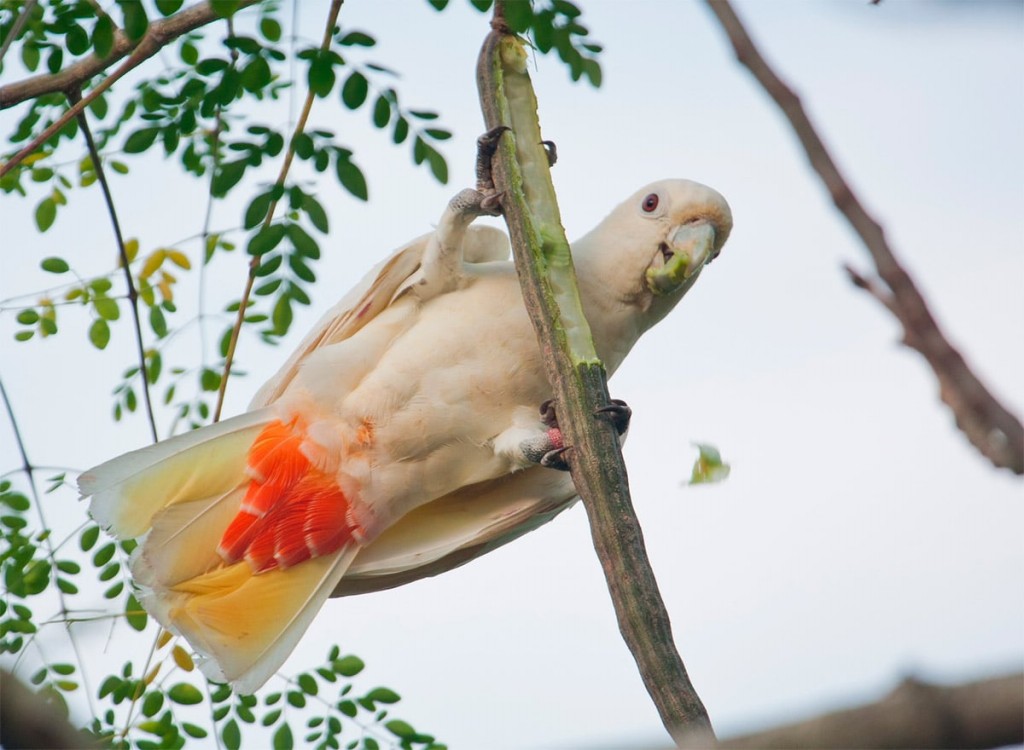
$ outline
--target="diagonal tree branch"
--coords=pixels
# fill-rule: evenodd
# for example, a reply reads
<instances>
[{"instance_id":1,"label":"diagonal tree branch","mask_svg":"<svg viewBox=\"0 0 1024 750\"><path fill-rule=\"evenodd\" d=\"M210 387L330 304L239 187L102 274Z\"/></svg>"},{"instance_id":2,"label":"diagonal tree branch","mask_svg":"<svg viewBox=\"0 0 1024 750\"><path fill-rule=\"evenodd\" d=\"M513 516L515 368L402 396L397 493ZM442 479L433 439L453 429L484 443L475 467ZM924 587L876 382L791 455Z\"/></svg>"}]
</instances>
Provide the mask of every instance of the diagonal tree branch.
<instances>
[{"instance_id":1,"label":"diagonal tree branch","mask_svg":"<svg viewBox=\"0 0 1024 750\"><path fill-rule=\"evenodd\" d=\"M626 473L615 429L594 419L596 409L609 403L605 371L594 350L587 321L583 315L568 243L561 222L537 118L537 104L527 71L524 46L504 25L503 1L495 4L495 17L480 54L478 66L478 86L487 127L509 126L514 136L501 138L494 160L495 187L500 192L526 306L537 333L547 375L553 387L560 427L573 449L567 453L575 486L587 510L597 554L602 564L622 634L637 663L639 671L669 733L677 740L695 730L710 736L712 731L707 712L693 687L673 641L671 625L644 547L642 532L631 503Z\"/></svg>"},{"instance_id":2,"label":"diagonal tree branch","mask_svg":"<svg viewBox=\"0 0 1024 750\"><path fill-rule=\"evenodd\" d=\"M892 312L904 328L903 343L923 355L938 379L941 399L949 406L959 427L975 447L997 467L1009 469L1017 474L1024 474L1024 424L995 398L969 367L962 356L946 339L912 279L896 258L886 239L882 228L865 210L834 162L796 95L777 75L762 56L727 0L705 0L731 42L739 62L748 69L785 114L814 168L828 189L834 203L860 237L873 259L877 273L886 288L847 269L855 285L870 292Z\"/></svg>"}]
</instances>

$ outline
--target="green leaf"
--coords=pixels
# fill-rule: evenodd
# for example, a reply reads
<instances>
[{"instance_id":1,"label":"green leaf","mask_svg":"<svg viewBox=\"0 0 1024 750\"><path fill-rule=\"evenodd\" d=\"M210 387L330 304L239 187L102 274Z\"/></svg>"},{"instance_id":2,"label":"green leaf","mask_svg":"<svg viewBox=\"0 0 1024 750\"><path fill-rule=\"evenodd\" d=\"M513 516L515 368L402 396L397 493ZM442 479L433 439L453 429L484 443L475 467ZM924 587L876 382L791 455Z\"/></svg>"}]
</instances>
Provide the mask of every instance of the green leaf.
<instances>
[{"instance_id":1,"label":"green leaf","mask_svg":"<svg viewBox=\"0 0 1024 750\"><path fill-rule=\"evenodd\" d=\"M395 719L390 721L386 722L385 727L391 732L397 736L404 739L414 736L416 733L413 727L405 721L399 719Z\"/></svg>"},{"instance_id":2,"label":"green leaf","mask_svg":"<svg viewBox=\"0 0 1024 750\"><path fill-rule=\"evenodd\" d=\"M689 484L694 485L715 483L725 480L731 472L730 464L724 462L718 449L714 446L709 444L695 443L694 445L698 448L699 454L694 464Z\"/></svg>"},{"instance_id":3,"label":"green leaf","mask_svg":"<svg viewBox=\"0 0 1024 750\"><path fill-rule=\"evenodd\" d=\"M57 580L57 585L60 591L66 594L72 595L78 593L78 587L66 579L58 577Z\"/></svg>"},{"instance_id":4,"label":"green leaf","mask_svg":"<svg viewBox=\"0 0 1024 750\"><path fill-rule=\"evenodd\" d=\"M253 256L261 256L271 251L278 245L285 235L286 231L286 224L277 223L262 228L253 235L247 246L247 252Z\"/></svg>"},{"instance_id":5,"label":"green leaf","mask_svg":"<svg viewBox=\"0 0 1024 750\"><path fill-rule=\"evenodd\" d=\"M374 38L368 34L358 31L354 31L348 33L337 42L341 46L356 46L371 47L377 43Z\"/></svg>"},{"instance_id":6,"label":"green leaf","mask_svg":"<svg viewBox=\"0 0 1024 750\"><path fill-rule=\"evenodd\" d=\"M215 703L219 703L229 699L232 693L230 686L222 684L215 687L211 692L211 701Z\"/></svg>"},{"instance_id":7,"label":"green leaf","mask_svg":"<svg viewBox=\"0 0 1024 750\"><path fill-rule=\"evenodd\" d=\"M142 38L145 34L148 28L148 18L143 3L138 0L120 0L119 4L123 14L123 30L129 39L134 41Z\"/></svg>"},{"instance_id":8,"label":"green leaf","mask_svg":"<svg viewBox=\"0 0 1024 750\"><path fill-rule=\"evenodd\" d=\"M96 348L101 350L105 349L109 342L110 338L110 331L108 323L102 319L95 319L89 329L88 336L90 341Z\"/></svg>"},{"instance_id":9,"label":"green leaf","mask_svg":"<svg viewBox=\"0 0 1024 750\"><path fill-rule=\"evenodd\" d=\"M203 391L210 392L214 392L219 390L221 379L220 373L211 368L204 368L201 373L200 378L200 384Z\"/></svg>"},{"instance_id":10,"label":"green leaf","mask_svg":"<svg viewBox=\"0 0 1024 750\"><path fill-rule=\"evenodd\" d=\"M336 168L338 179L341 184L350 194L359 199L364 201L368 200L368 190L364 175L360 169L346 156L339 152L336 162Z\"/></svg>"},{"instance_id":11,"label":"green leaf","mask_svg":"<svg viewBox=\"0 0 1024 750\"><path fill-rule=\"evenodd\" d=\"M203 695L200 690L191 684L182 682L174 685L167 691L167 695L170 700L181 705L195 705L203 702Z\"/></svg>"},{"instance_id":12,"label":"green leaf","mask_svg":"<svg viewBox=\"0 0 1024 750\"><path fill-rule=\"evenodd\" d=\"M116 551L116 546L113 542L109 542L98 550L93 557L93 563L96 568L102 567L110 561Z\"/></svg>"},{"instance_id":13,"label":"green leaf","mask_svg":"<svg viewBox=\"0 0 1024 750\"><path fill-rule=\"evenodd\" d=\"M302 691L308 695L315 696L318 692L318 686L314 677L308 674L302 674L298 676L297 681Z\"/></svg>"},{"instance_id":14,"label":"green leaf","mask_svg":"<svg viewBox=\"0 0 1024 750\"><path fill-rule=\"evenodd\" d=\"M594 59L586 58L582 60L583 74L589 79L592 86L598 89L602 84L603 79L601 65Z\"/></svg>"},{"instance_id":15,"label":"green leaf","mask_svg":"<svg viewBox=\"0 0 1024 750\"><path fill-rule=\"evenodd\" d=\"M116 300L105 296L99 296L93 299L94 308L99 316L105 320L113 321L119 319L119 307Z\"/></svg>"},{"instance_id":16,"label":"green leaf","mask_svg":"<svg viewBox=\"0 0 1024 750\"><path fill-rule=\"evenodd\" d=\"M241 743L240 729L235 719L230 719L225 725L221 733L221 738L227 750L239 750Z\"/></svg>"},{"instance_id":17,"label":"green leaf","mask_svg":"<svg viewBox=\"0 0 1024 750\"><path fill-rule=\"evenodd\" d=\"M208 732L202 727L186 722L182 722L182 727L186 734L194 738L200 739L208 736Z\"/></svg>"},{"instance_id":18,"label":"green leaf","mask_svg":"<svg viewBox=\"0 0 1024 750\"><path fill-rule=\"evenodd\" d=\"M168 328L165 317L162 310L159 306L155 305L150 308L149 318L150 326L154 333L158 338L162 338L166 336L168 332ZM157 376L151 376L150 383L155 382Z\"/></svg>"},{"instance_id":19,"label":"green leaf","mask_svg":"<svg viewBox=\"0 0 1024 750\"><path fill-rule=\"evenodd\" d=\"M273 309L272 314L273 331L275 335L282 336L288 332L293 319L293 314L290 299L286 296L280 296Z\"/></svg>"},{"instance_id":20,"label":"green leaf","mask_svg":"<svg viewBox=\"0 0 1024 750\"><path fill-rule=\"evenodd\" d=\"M287 694L287 700L289 704L296 708L303 708L306 704L306 699L302 692L294 691L289 691Z\"/></svg>"},{"instance_id":21,"label":"green leaf","mask_svg":"<svg viewBox=\"0 0 1024 750\"><path fill-rule=\"evenodd\" d=\"M383 128L387 126L391 116L391 106L389 101L382 95L376 99L374 106L372 120L374 125L378 128Z\"/></svg>"},{"instance_id":22,"label":"green leaf","mask_svg":"<svg viewBox=\"0 0 1024 750\"><path fill-rule=\"evenodd\" d=\"M404 142L408 136L410 128L408 120L404 117L399 117L395 122L394 128L392 136L393 143L400 144Z\"/></svg>"},{"instance_id":23,"label":"green leaf","mask_svg":"<svg viewBox=\"0 0 1024 750\"><path fill-rule=\"evenodd\" d=\"M260 32L269 42L277 42L281 39L282 33L281 25L274 19L269 17L265 17L260 20L259 26Z\"/></svg>"},{"instance_id":24,"label":"green leaf","mask_svg":"<svg viewBox=\"0 0 1024 750\"><path fill-rule=\"evenodd\" d=\"M305 195L302 202L302 208L306 213L312 224L322 233L326 233L329 228L328 218L322 204L310 195ZM318 255L308 257L320 257Z\"/></svg>"},{"instance_id":25,"label":"green leaf","mask_svg":"<svg viewBox=\"0 0 1024 750\"><path fill-rule=\"evenodd\" d=\"M164 16L169 16L177 12L182 6L185 0L156 0L156 6L159 12Z\"/></svg>"},{"instance_id":26,"label":"green leaf","mask_svg":"<svg viewBox=\"0 0 1024 750\"><path fill-rule=\"evenodd\" d=\"M132 133L126 140L123 147L124 151L128 153L140 153L145 151L152 146L159 134L160 129L154 126L139 129Z\"/></svg>"},{"instance_id":27,"label":"green leaf","mask_svg":"<svg viewBox=\"0 0 1024 750\"><path fill-rule=\"evenodd\" d=\"M368 81L363 74L358 71L354 71L349 75L344 84L341 91L341 98L346 107L352 110L358 109L365 101L367 97L369 89Z\"/></svg>"},{"instance_id":28,"label":"green leaf","mask_svg":"<svg viewBox=\"0 0 1024 750\"><path fill-rule=\"evenodd\" d=\"M151 691L146 694L142 704L142 712L144 716L151 717L158 713L163 705L164 701L164 696L162 692L158 691Z\"/></svg>"},{"instance_id":29,"label":"green leaf","mask_svg":"<svg viewBox=\"0 0 1024 750\"><path fill-rule=\"evenodd\" d=\"M447 184L448 180L448 169L446 161L442 154L427 145L426 150L426 157L431 170L435 178L442 184Z\"/></svg>"},{"instance_id":30,"label":"green leaf","mask_svg":"<svg viewBox=\"0 0 1024 750\"><path fill-rule=\"evenodd\" d=\"M287 227L287 234L295 249L298 254L304 257L315 259L320 256L320 252L318 244L299 224L289 224ZM310 282L316 279L303 279Z\"/></svg>"},{"instance_id":31,"label":"green leaf","mask_svg":"<svg viewBox=\"0 0 1024 750\"><path fill-rule=\"evenodd\" d=\"M35 221L40 232L44 232L51 227L55 220L56 216L56 203L52 197L47 197L40 202L36 208L35 215Z\"/></svg>"},{"instance_id":32,"label":"green leaf","mask_svg":"<svg viewBox=\"0 0 1024 750\"><path fill-rule=\"evenodd\" d=\"M394 691L385 687L379 687L370 691L365 697L374 702L389 704L397 703L401 697Z\"/></svg>"},{"instance_id":33,"label":"green leaf","mask_svg":"<svg viewBox=\"0 0 1024 750\"><path fill-rule=\"evenodd\" d=\"M37 311L33 309L26 309L18 313L16 319L19 324L26 325L33 325L38 321L40 317Z\"/></svg>"},{"instance_id":34,"label":"green leaf","mask_svg":"<svg viewBox=\"0 0 1024 750\"><path fill-rule=\"evenodd\" d=\"M86 528L82 533L80 539L80 548L84 551L89 551L95 544L98 539L100 528L94 525Z\"/></svg>"},{"instance_id":35,"label":"green leaf","mask_svg":"<svg viewBox=\"0 0 1024 750\"><path fill-rule=\"evenodd\" d=\"M326 97L330 93L336 80L336 75L333 68L333 62L331 56L318 51L317 55L311 60L307 76L309 87L317 97Z\"/></svg>"},{"instance_id":36,"label":"green leaf","mask_svg":"<svg viewBox=\"0 0 1024 750\"><path fill-rule=\"evenodd\" d=\"M272 200L271 194L267 192L256 196L250 203L245 213L243 225L245 229L250 229L256 226L262 222L268 213Z\"/></svg>"},{"instance_id":37,"label":"green leaf","mask_svg":"<svg viewBox=\"0 0 1024 750\"><path fill-rule=\"evenodd\" d=\"M248 165L248 160L244 158L232 162L222 163L211 184L211 191L215 197L223 197L241 180Z\"/></svg>"},{"instance_id":38,"label":"green leaf","mask_svg":"<svg viewBox=\"0 0 1024 750\"><path fill-rule=\"evenodd\" d=\"M112 50L114 37L113 32L113 24L108 15L103 15L98 18L91 37L95 55L101 59L107 57Z\"/></svg>"},{"instance_id":39,"label":"green leaf","mask_svg":"<svg viewBox=\"0 0 1024 750\"><path fill-rule=\"evenodd\" d=\"M289 266L294 274L301 280L308 283L315 283L316 279L315 272L304 263L301 256L297 254L293 254L288 257Z\"/></svg>"},{"instance_id":40,"label":"green leaf","mask_svg":"<svg viewBox=\"0 0 1024 750\"><path fill-rule=\"evenodd\" d=\"M294 743L291 728L286 722L274 733L273 740L273 746L274 750L292 750Z\"/></svg>"},{"instance_id":41,"label":"green leaf","mask_svg":"<svg viewBox=\"0 0 1024 750\"><path fill-rule=\"evenodd\" d=\"M65 45L68 51L73 55L83 55L89 48L89 36L83 27L77 24L73 24L67 31L65 38Z\"/></svg>"},{"instance_id":42,"label":"green leaf","mask_svg":"<svg viewBox=\"0 0 1024 750\"><path fill-rule=\"evenodd\" d=\"M534 16L530 2L509 2L505 4L505 13L506 21L511 30L520 34L524 33L531 28Z\"/></svg>"},{"instance_id":43,"label":"green leaf","mask_svg":"<svg viewBox=\"0 0 1024 750\"><path fill-rule=\"evenodd\" d=\"M352 655L348 655L333 661L331 665L335 673L339 674L346 677L351 677L356 675L364 669L365 665L363 661L358 656Z\"/></svg>"},{"instance_id":44,"label":"green leaf","mask_svg":"<svg viewBox=\"0 0 1024 750\"><path fill-rule=\"evenodd\" d=\"M148 617L146 612L133 594L130 594L126 603L126 617L129 624L132 628L140 632L146 628Z\"/></svg>"}]
</instances>

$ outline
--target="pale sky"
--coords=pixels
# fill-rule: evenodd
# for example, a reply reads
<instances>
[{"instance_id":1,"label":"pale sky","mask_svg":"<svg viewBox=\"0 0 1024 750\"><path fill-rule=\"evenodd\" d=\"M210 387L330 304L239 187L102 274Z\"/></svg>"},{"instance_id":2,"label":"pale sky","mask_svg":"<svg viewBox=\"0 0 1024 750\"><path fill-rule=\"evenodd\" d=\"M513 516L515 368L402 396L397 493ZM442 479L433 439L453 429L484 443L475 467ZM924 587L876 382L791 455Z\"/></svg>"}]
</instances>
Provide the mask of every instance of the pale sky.
<instances>
[{"instance_id":1,"label":"pale sky","mask_svg":"<svg viewBox=\"0 0 1024 750\"><path fill-rule=\"evenodd\" d=\"M684 661L719 733L726 735L877 697L907 673L954 682L1023 667L1024 611L1021 480L989 466L956 430L922 358L897 344L900 332L888 312L845 280L843 262L869 272L867 255L836 213L781 116L740 67L702 3L587 3L585 21L604 49L604 88L573 85L557 61L539 58L533 71L545 136L559 143L554 177L568 236L578 237L639 186L664 177L694 178L721 191L732 205L736 228L724 251L677 310L642 340L611 383L612 394L629 402L635 412L626 451L633 496ZM1024 254L1023 38L1021 3L867 2L815 3L777 0L736 4L761 50L800 94L836 159L919 283L946 332L983 379L1019 415L1024 409ZM395 713L455 748L610 748L669 742L619 634L581 506L540 530L457 571L392 591L328 602L284 670L292 673L317 665L332 642L367 660L362 688L388 684L404 696ZM243 339L240 364L251 374L230 387L226 414L238 413L314 320L389 251L430 228L451 195L471 183L475 139L482 128L473 75L487 20L459 0L441 15L426 4L348 0L340 22L375 33L380 45L364 57L400 71L399 93L408 106L435 108L456 137L444 144L452 181L441 187L366 121L331 102L317 102L310 125L333 129L353 147L370 183L371 203L354 202L323 176L315 186L332 219L314 300L279 350ZM62 336L16 345L14 314L5 301L0 317L0 372L16 406L32 462L83 468L148 442L142 419L112 423L110 391L134 351L126 324L102 355L84 343L88 317L72 307L61 311ZM110 269L112 241L98 190L74 191L51 232L37 236L31 214L38 199L0 198L0 301L54 284L37 261L59 253L84 275ZM126 233L147 249L179 241L201 231L205 188L159 158L146 157L112 183ZM715 443L733 467L729 481L712 487L686 488L694 441ZM242 258L220 261L211 272L210 309L242 291ZM50 518L71 529L85 509L59 493L45 499ZM126 659L128 641L97 628L89 642L106 661ZM19 465L10 429L0 425L0 474ZM236 227L244 203L239 196L216 208L214 226ZM287 98L282 105L253 111L253 121L287 124ZM321 4L304 5L303 34L319 38ZM186 358L198 339L184 335L177 357ZM9 133L16 116L3 112L0 129Z\"/></svg>"}]
</instances>

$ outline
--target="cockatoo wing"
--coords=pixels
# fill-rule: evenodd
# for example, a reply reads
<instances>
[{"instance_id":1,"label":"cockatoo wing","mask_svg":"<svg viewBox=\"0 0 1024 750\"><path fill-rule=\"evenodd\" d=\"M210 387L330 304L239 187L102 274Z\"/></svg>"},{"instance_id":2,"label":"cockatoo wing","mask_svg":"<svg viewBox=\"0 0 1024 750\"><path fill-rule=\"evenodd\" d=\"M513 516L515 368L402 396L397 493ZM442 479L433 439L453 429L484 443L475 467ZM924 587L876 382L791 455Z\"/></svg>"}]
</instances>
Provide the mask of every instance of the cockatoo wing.
<instances>
[{"instance_id":1,"label":"cockatoo wing","mask_svg":"<svg viewBox=\"0 0 1024 750\"><path fill-rule=\"evenodd\" d=\"M362 549L331 596L344 596L387 589L448 571L497 548L548 522L556 515L574 504L578 498L570 476L566 473L539 468L526 470L469 486L413 510L387 529L371 544Z\"/></svg>"},{"instance_id":2,"label":"cockatoo wing","mask_svg":"<svg viewBox=\"0 0 1024 750\"><path fill-rule=\"evenodd\" d=\"M413 283L422 264L424 253L433 233L426 233L395 251L375 267L340 301L324 314L277 373L259 389L250 404L250 409L259 408L275 401L293 380L302 361L317 349L349 338L373 319ZM463 241L464 261L470 263L483 263L507 259L509 254L509 240L501 230L487 226L470 226Z\"/></svg>"}]
</instances>

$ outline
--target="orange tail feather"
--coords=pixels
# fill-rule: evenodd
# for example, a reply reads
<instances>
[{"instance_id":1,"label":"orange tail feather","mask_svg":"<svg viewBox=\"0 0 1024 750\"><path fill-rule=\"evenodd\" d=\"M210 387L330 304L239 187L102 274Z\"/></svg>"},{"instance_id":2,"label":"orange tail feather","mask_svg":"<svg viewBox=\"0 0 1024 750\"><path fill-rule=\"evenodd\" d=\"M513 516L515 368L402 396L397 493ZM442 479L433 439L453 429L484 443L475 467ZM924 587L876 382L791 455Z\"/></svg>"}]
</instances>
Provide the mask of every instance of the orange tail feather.
<instances>
[{"instance_id":1,"label":"orange tail feather","mask_svg":"<svg viewBox=\"0 0 1024 750\"><path fill-rule=\"evenodd\" d=\"M265 427L250 448L247 464L251 480L240 510L224 532L218 551L229 564L244 558L256 573L260 573L280 567L284 569L313 558L332 554L353 539L361 536L362 530L350 520L351 503L339 487L334 477L314 467L302 451L304 427L296 418L288 423L276 421Z\"/></svg>"}]
</instances>

